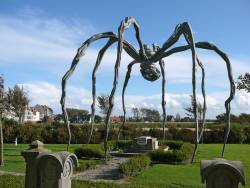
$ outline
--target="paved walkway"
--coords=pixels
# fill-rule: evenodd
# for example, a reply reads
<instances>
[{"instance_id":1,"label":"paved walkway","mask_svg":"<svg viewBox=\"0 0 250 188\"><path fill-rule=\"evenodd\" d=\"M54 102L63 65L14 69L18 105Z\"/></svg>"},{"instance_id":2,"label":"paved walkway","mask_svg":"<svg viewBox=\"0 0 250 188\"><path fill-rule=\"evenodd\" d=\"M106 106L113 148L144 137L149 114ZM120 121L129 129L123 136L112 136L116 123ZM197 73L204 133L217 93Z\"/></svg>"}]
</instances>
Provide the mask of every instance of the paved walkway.
<instances>
[{"instance_id":1,"label":"paved walkway","mask_svg":"<svg viewBox=\"0 0 250 188\"><path fill-rule=\"evenodd\" d=\"M79 173L73 175L73 178L79 180L83 180L100 181L108 181L113 180L122 182L123 179L120 177L118 168L120 164L125 162L129 158L114 157L108 161L107 164L97 165L95 169L86 170L86 171Z\"/></svg>"}]
</instances>

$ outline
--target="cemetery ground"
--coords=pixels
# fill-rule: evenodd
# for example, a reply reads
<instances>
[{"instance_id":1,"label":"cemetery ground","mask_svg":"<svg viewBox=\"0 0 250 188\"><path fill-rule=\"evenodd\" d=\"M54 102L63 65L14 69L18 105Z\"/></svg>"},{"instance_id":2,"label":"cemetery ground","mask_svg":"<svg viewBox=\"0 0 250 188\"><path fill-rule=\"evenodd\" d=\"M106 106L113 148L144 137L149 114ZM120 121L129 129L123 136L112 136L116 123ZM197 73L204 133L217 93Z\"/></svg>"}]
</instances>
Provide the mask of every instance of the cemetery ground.
<instances>
[{"instance_id":1,"label":"cemetery ground","mask_svg":"<svg viewBox=\"0 0 250 188\"><path fill-rule=\"evenodd\" d=\"M73 188L90 187L134 187L134 188L141 187L165 187L176 188L183 187L187 188L206 187L201 184L200 173L200 159L211 159L215 157L219 157L221 152L222 144L200 144L194 164L182 165L178 165L156 164L151 166L140 175L130 178L126 178L124 182L119 184L115 181L103 182L73 180L72 186ZM5 175L0 175L0 187L3 188L22 188L24 185L24 176L15 173L25 173L25 163L23 158L20 154L21 150L28 149L28 144L19 144L17 147L12 144L5 144L5 167L0 167L0 174L4 171ZM249 144L228 144L226 150L225 157L226 159L242 161L244 167L246 180L247 183L246 188L250 188L248 181L250 174L250 162L249 158L250 154L250 149ZM60 144L46 144L45 148L55 151L61 151L66 149L66 145ZM81 166L93 167L97 164L103 163L102 161L90 160L79 160ZM70 148L70 152L73 152L75 148L81 146L81 144L72 144ZM91 144L91 147L103 147L99 144ZM7 175L6 171L11 173Z\"/></svg>"}]
</instances>

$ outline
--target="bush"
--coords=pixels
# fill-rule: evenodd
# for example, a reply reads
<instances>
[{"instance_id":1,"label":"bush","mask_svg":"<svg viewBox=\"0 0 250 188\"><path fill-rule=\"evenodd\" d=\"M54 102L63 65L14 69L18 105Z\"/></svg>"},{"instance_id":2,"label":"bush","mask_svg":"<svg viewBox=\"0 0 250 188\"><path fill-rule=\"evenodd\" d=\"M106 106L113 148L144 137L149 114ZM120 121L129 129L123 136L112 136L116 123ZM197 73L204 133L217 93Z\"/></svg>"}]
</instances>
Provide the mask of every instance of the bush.
<instances>
[{"instance_id":1,"label":"bush","mask_svg":"<svg viewBox=\"0 0 250 188\"><path fill-rule=\"evenodd\" d=\"M161 146L170 146L168 147L172 150L179 150L184 143L183 141L168 140L164 140L166 141L160 141L159 144Z\"/></svg>"},{"instance_id":2,"label":"bush","mask_svg":"<svg viewBox=\"0 0 250 188\"><path fill-rule=\"evenodd\" d=\"M161 149L147 153L152 161L156 163L165 163L170 164L181 163L185 163L191 159L194 148L194 147L192 144L188 143L182 143L181 147L178 149L174 149L167 151L163 151L165 150ZM179 145L174 145L174 147L178 148ZM177 141L176 143L178 143Z\"/></svg>"},{"instance_id":3,"label":"bush","mask_svg":"<svg viewBox=\"0 0 250 188\"><path fill-rule=\"evenodd\" d=\"M246 136L244 142L245 143L250 143L250 127L246 127L244 130L245 136Z\"/></svg>"},{"instance_id":4,"label":"bush","mask_svg":"<svg viewBox=\"0 0 250 188\"><path fill-rule=\"evenodd\" d=\"M121 150L125 151L129 149L131 146L133 142L130 140L120 140L116 142L115 142L114 146L114 150Z\"/></svg>"},{"instance_id":5,"label":"bush","mask_svg":"<svg viewBox=\"0 0 250 188\"><path fill-rule=\"evenodd\" d=\"M86 147L82 147L80 148L76 148L74 152L77 157L80 158L104 158L105 156L105 154L103 150L96 148Z\"/></svg>"},{"instance_id":6,"label":"bush","mask_svg":"<svg viewBox=\"0 0 250 188\"><path fill-rule=\"evenodd\" d=\"M232 126L228 139L228 143L243 143L246 138L246 135L245 135L243 127L237 126Z\"/></svg>"},{"instance_id":7,"label":"bush","mask_svg":"<svg viewBox=\"0 0 250 188\"><path fill-rule=\"evenodd\" d=\"M124 163L119 166L119 172L124 176L129 176L129 177L138 175L139 174L145 169L148 168L151 162L150 158L148 156L144 155L140 156L134 157L128 160L128 161Z\"/></svg>"}]
</instances>

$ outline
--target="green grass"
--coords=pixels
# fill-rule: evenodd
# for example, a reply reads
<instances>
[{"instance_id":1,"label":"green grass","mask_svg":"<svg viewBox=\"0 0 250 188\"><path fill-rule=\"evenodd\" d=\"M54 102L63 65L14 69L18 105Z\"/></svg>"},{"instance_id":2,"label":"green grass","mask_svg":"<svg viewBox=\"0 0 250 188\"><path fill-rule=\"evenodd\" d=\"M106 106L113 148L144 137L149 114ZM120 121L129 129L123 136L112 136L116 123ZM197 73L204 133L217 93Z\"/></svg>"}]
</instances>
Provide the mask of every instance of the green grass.
<instances>
[{"instance_id":1,"label":"green grass","mask_svg":"<svg viewBox=\"0 0 250 188\"><path fill-rule=\"evenodd\" d=\"M106 187L115 188L119 187L128 188L137 188L141 187L148 188L154 187L177 188L197 188L206 187L201 183L200 174L200 160L205 159L211 159L215 157L220 157L220 153L222 148L222 144L205 144L199 146L196 158L195 163L191 165L171 165L161 164L155 165L146 170L141 174L128 180L128 183L120 185L109 183L96 183L84 181L73 181L72 188L85 188L98 187L102 188ZM250 145L246 144L230 144L226 146L225 159L235 160L239 160L243 162L245 172L246 182L247 183L246 188L250 188L250 184L248 184L250 175ZM19 145L18 147L8 144L5 147L5 167L0 167L0 170L20 172L24 172L25 166L23 158L20 155L20 151L27 148L27 145ZM21 184L23 183L23 177L14 178L11 176L0 176L0 188L11 188L18 187L22 188ZM67 145L53 145L46 145L46 148L56 151L65 150ZM71 145L70 151L75 150L73 149L80 146L78 145ZM100 145L94 145L91 147L103 147ZM10 182L12 182L10 186Z\"/></svg>"},{"instance_id":2,"label":"green grass","mask_svg":"<svg viewBox=\"0 0 250 188\"><path fill-rule=\"evenodd\" d=\"M23 173L25 172L25 163L24 159L21 155L21 151L26 149L30 147L26 144L19 144L17 147L13 144L5 144L4 147L4 161L5 165L3 166L4 167L0 166L0 171L14 172ZM67 145L65 144L47 144L49 145L45 145L45 148L55 152L62 151L67 149ZM84 164L87 163L92 164L93 167L98 161L90 160L79 160L79 164L82 166L86 165ZM75 148L82 146L82 144L72 144L70 147L69 151L73 153ZM92 144L91 147L96 147L98 148L103 146L99 144L98 144Z\"/></svg>"},{"instance_id":3,"label":"green grass","mask_svg":"<svg viewBox=\"0 0 250 188\"><path fill-rule=\"evenodd\" d=\"M215 144L205 144L200 146L194 164L190 165L155 165L151 168L150 168L145 171L140 175L131 179L131 184L139 184L143 186L150 186L150 185L158 187L162 187L168 185L172 187L203 187L205 186L201 184L200 171L200 160L205 159L211 159L215 157L220 157L220 152L223 145ZM235 144L227 145L225 156L226 159L233 160L239 160L243 162L245 172L246 182L247 182L250 175L250 162L249 158L250 154L250 145L244 144L245 145ZM246 188L250 188L250 185L246 185Z\"/></svg>"}]
</instances>

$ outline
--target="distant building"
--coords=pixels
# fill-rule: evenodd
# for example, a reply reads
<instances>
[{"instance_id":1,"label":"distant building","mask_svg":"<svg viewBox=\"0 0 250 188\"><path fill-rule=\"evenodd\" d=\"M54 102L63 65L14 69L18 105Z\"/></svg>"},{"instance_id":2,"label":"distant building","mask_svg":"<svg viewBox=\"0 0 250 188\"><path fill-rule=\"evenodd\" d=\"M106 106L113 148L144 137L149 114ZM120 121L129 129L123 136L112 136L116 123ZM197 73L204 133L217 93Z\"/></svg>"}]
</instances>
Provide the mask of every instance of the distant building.
<instances>
[{"instance_id":1,"label":"distant building","mask_svg":"<svg viewBox=\"0 0 250 188\"><path fill-rule=\"evenodd\" d=\"M112 122L121 122L121 120L119 116L112 116L111 119Z\"/></svg>"},{"instance_id":2,"label":"distant building","mask_svg":"<svg viewBox=\"0 0 250 188\"><path fill-rule=\"evenodd\" d=\"M26 108L23 120L25 122L36 122L41 121L40 118L40 114L39 112L34 110L31 108Z\"/></svg>"},{"instance_id":3,"label":"distant building","mask_svg":"<svg viewBox=\"0 0 250 188\"><path fill-rule=\"evenodd\" d=\"M49 107L45 105L40 105L38 104L32 107L31 108L32 111L35 112L39 112L39 117L40 121L44 120L46 118L53 118L53 110Z\"/></svg>"},{"instance_id":4,"label":"distant building","mask_svg":"<svg viewBox=\"0 0 250 188\"><path fill-rule=\"evenodd\" d=\"M175 119L173 115L167 115L167 121L170 122L174 122L175 120Z\"/></svg>"}]
</instances>

